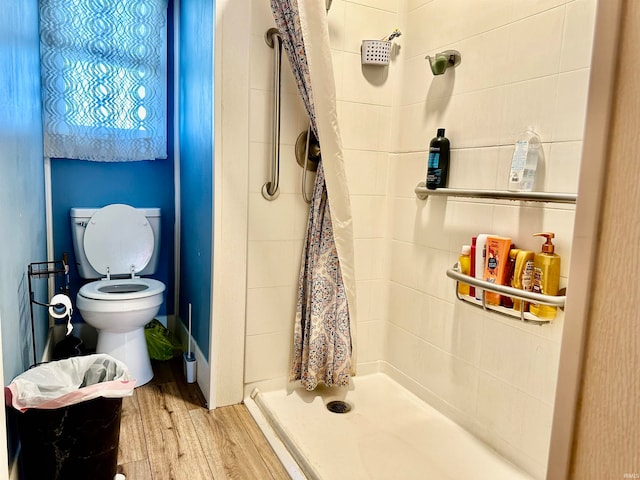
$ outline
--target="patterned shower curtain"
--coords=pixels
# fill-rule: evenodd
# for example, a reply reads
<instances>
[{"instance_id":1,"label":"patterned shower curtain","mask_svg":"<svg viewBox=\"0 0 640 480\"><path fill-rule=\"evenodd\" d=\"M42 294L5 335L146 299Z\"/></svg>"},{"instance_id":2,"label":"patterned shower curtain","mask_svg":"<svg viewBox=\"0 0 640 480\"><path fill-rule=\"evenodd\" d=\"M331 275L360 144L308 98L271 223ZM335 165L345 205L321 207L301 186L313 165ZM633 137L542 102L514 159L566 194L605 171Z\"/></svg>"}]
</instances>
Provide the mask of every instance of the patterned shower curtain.
<instances>
[{"instance_id":1,"label":"patterned shower curtain","mask_svg":"<svg viewBox=\"0 0 640 480\"><path fill-rule=\"evenodd\" d=\"M341 261L336 243L325 174L325 165L335 160L325 153L324 145L333 131L319 128L312 88L312 82L298 4L298 0L271 0L273 14L311 123L311 127L323 146L322 160L316 174L300 271L293 343L293 356L290 377L291 381L301 380L302 385L308 390L314 390L320 381L329 386L347 386L351 375L355 374L353 324L354 301L350 306L344 282ZM341 207L346 204L349 220L338 224L349 223L347 230L347 241L353 242L350 232L350 211L347 198L338 199ZM331 140L340 145L337 121L333 121L335 136ZM341 147L337 148L336 160L342 160ZM316 18L309 21L324 21L326 26L326 18ZM324 2L324 0L303 0L307 2ZM336 192L341 192L341 188L336 187ZM346 243L343 237L340 244ZM320 10L324 16L324 7ZM349 260L342 263L353 263Z\"/></svg>"}]
</instances>

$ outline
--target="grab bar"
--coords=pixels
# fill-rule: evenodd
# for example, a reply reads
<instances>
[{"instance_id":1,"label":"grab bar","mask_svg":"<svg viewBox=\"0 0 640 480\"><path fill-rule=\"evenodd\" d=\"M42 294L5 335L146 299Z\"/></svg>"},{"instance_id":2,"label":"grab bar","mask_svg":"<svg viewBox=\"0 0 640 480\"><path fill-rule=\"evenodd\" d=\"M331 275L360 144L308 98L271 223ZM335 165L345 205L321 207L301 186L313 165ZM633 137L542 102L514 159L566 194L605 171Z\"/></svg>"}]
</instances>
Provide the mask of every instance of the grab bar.
<instances>
[{"instance_id":1,"label":"grab bar","mask_svg":"<svg viewBox=\"0 0 640 480\"><path fill-rule=\"evenodd\" d=\"M265 40L268 46L274 49L274 73L273 77L274 83L274 92L273 115L271 170L270 180L263 185L262 190L262 194L265 199L271 201L276 199L279 194L279 177L280 155L280 103L281 83L280 79L281 71L281 63L282 41L277 28L270 28L265 35Z\"/></svg>"}]
</instances>

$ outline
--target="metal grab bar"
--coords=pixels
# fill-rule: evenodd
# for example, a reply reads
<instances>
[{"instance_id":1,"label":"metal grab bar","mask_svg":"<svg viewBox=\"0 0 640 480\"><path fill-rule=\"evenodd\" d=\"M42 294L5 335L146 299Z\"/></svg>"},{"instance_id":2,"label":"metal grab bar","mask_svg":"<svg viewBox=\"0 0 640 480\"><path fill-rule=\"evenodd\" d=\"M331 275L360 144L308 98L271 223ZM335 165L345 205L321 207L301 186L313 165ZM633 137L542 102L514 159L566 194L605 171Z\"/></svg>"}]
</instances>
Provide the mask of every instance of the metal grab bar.
<instances>
[{"instance_id":1,"label":"metal grab bar","mask_svg":"<svg viewBox=\"0 0 640 480\"><path fill-rule=\"evenodd\" d=\"M441 188L434 190L427 189L424 182L419 182L414 191L416 195L419 199L424 200L431 196L486 198L491 199L502 199L518 201L526 201L575 204L577 200L577 194L561 193L535 192L519 192L491 190L475 190L463 189Z\"/></svg>"},{"instance_id":2,"label":"metal grab bar","mask_svg":"<svg viewBox=\"0 0 640 480\"><path fill-rule=\"evenodd\" d=\"M271 171L270 180L263 185L262 190L262 194L265 199L271 201L276 199L279 195L279 178L280 156L280 114L281 110L280 105L281 81L281 63L282 41L277 28L270 28L265 35L265 40L268 46L274 49L274 73L273 77L274 87L273 118L272 140Z\"/></svg>"},{"instance_id":3,"label":"metal grab bar","mask_svg":"<svg viewBox=\"0 0 640 480\"><path fill-rule=\"evenodd\" d=\"M540 318L532 314L524 312L524 303L528 302L546 305L553 306L563 309L565 305L566 299L565 295L552 296L526 291L503 285L496 284L480 280L460 272L458 262L451 269L446 270L446 275L456 281L455 288L456 296L458 299L474 306L506 316L519 319L525 322L538 324L542 325L552 320ZM502 294L522 300L520 311L495 305L491 305L486 302L486 292L488 291ZM482 298L479 300L474 297L462 296L458 290L458 283L463 283L483 289L482 294Z\"/></svg>"}]
</instances>

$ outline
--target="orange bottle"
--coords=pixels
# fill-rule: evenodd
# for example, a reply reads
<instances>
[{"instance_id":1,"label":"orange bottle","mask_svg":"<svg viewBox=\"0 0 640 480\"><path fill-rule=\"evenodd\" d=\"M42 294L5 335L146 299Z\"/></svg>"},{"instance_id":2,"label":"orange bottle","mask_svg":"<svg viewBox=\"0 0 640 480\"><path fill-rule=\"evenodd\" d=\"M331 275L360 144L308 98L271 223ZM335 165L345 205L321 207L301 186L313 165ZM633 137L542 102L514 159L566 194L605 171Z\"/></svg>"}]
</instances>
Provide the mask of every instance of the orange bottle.
<instances>
[{"instance_id":1,"label":"orange bottle","mask_svg":"<svg viewBox=\"0 0 640 480\"><path fill-rule=\"evenodd\" d=\"M509 261L509 253L511 246L511 238L494 236L488 236L486 243L486 254L484 276L485 281L499 285L505 285L507 281L507 268ZM500 294L487 290L485 295L486 303L490 305L500 305Z\"/></svg>"}]
</instances>

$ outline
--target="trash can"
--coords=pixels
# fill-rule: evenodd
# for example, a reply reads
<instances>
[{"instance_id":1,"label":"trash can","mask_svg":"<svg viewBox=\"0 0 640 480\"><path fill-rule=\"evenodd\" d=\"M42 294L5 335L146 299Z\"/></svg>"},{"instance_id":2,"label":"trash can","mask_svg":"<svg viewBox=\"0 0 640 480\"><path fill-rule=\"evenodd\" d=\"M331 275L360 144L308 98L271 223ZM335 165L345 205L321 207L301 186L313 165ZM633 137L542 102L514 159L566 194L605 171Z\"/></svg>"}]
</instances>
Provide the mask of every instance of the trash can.
<instances>
[{"instance_id":1,"label":"trash can","mask_svg":"<svg viewBox=\"0 0 640 480\"><path fill-rule=\"evenodd\" d=\"M136 381L129 380L126 365L108 355L99 354L82 357L76 357L39 365L16 377L6 390L11 405L18 411L18 425L21 448L20 468L25 480L71 480L75 479L112 480L116 474L122 401L122 397L132 395Z\"/></svg>"}]
</instances>

